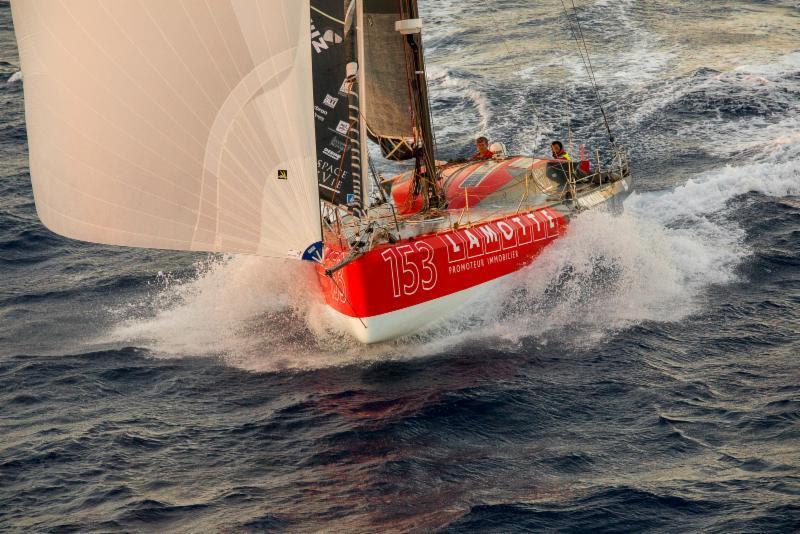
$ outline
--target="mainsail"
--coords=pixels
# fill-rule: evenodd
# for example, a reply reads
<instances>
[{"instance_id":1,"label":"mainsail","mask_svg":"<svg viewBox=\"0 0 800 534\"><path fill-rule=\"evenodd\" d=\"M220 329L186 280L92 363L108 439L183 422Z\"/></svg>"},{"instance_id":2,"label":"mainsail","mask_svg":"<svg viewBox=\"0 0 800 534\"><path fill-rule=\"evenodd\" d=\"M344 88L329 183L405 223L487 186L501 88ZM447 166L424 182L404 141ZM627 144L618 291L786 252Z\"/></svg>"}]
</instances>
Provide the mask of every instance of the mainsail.
<instances>
[{"instance_id":1,"label":"mainsail","mask_svg":"<svg viewBox=\"0 0 800 534\"><path fill-rule=\"evenodd\" d=\"M358 69L355 0L311 0L311 33L314 104L318 174L320 199L335 205L345 205L359 211L363 208L360 127L361 123L358 84Z\"/></svg>"},{"instance_id":2,"label":"mainsail","mask_svg":"<svg viewBox=\"0 0 800 534\"><path fill-rule=\"evenodd\" d=\"M405 160L413 157L414 122L406 60L406 47L405 38L395 30L395 23L404 17L400 0L364 0L364 10L365 66L367 73L366 91L369 108L367 123L371 137L380 144L384 157L395 160Z\"/></svg>"},{"instance_id":3,"label":"mainsail","mask_svg":"<svg viewBox=\"0 0 800 534\"><path fill-rule=\"evenodd\" d=\"M310 0L214 0L209 2L113 0L13 0L12 9L24 75L31 173L38 214L47 227L61 234L86 241L142 247L249 253L283 257L321 239L309 34Z\"/></svg>"},{"instance_id":4,"label":"mainsail","mask_svg":"<svg viewBox=\"0 0 800 534\"><path fill-rule=\"evenodd\" d=\"M419 130L418 120L427 120L427 117L416 117L417 111L414 100L420 92L424 92L422 97L427 100L427 88L415 85L418 74L414 61L414 50L409 46L410 42L421 49L421 40L417 37L409 37L397 31L396 23L401 20L418 18L417 0L364 0L364 18L365 58L367 75L366 92L369 105L367 119L370 136L380 144L384 157L394 160L406 160L414 157L414 146L422 134Z\"/></svg>"},{"instance_id":5,"label":"mainsail","mask_svg":"<svg viewBox=\"0 0 800 534\"><path fill-rule=\"evenodd\" d=\"M435 176L435 141L431 121L421 33L422 27L416 0L363 0L366 84L366 120L370 137L380 144L384 158L395 160L415 159L415 182L414 193L423 197L423 211L441 206L442 200Z\"/></svg>"}]
</instances>

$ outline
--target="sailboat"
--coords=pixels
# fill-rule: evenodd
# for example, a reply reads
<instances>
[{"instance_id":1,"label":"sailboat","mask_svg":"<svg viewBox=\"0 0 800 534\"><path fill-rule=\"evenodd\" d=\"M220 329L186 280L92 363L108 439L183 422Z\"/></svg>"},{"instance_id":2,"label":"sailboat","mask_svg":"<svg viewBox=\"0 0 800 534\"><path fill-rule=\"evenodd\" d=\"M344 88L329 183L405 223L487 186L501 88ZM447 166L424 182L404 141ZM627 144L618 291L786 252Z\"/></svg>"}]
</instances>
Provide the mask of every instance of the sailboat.
<instances>
[{"instance_id":1,"label":"sailboat","mask_svg":"<svg viewBox=\"0 0 800 534\"><path fill-rule=\"evenodd\" d=\"M571 218L582 211L603 206L618 208L632 186L628 160L624 147L614 142L610 153L580 162L510 154L499 144L489 160L438 161L429 102L420 19L416 0L215 0L211 2L184 2L11 0L23 74L31 175L38 216L51 231L74 239L121 246L255 255L314 262L325 301L355 338L365 343L386 341L433 325L534 260L542 250L565 232ZM366 146L375 142L385 160L407 163L407 171L389 179L376 173Z\"/></svg>"}]
</instances>

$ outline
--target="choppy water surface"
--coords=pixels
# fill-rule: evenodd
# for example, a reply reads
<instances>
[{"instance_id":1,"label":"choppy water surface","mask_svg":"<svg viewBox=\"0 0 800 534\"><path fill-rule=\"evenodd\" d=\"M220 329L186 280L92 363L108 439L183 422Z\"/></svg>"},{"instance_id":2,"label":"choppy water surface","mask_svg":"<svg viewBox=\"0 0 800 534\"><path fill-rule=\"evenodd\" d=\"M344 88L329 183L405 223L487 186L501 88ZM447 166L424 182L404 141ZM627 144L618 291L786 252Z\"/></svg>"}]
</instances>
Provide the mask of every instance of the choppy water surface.
<instances>
[{"instance_id":1,"label":"choppy water surface","mask_svg":"<svg viewBox=\"0 0 800 534\"><path fill-rule=\"evenodd\" d=\"M800 9L794 1L666 2L579 2L583 24L616 135L631 149L638 189L619 219L593 212L578 217L567 235L491 300L429 333L366 349L336 332L315 295L312 274L288 262L121 249L73 242L48 233L36 219L27 167L22 88L8 2L0 3L0 530L450 531L621 530L797 531L800 525ZM602 147L604 132L558 2L497 1L480 8L451 0L423 3L437 135L444 157L465 154L477 133L503 141L515 152L542 153L553 136Z\"/></svg>"}]
</instances>

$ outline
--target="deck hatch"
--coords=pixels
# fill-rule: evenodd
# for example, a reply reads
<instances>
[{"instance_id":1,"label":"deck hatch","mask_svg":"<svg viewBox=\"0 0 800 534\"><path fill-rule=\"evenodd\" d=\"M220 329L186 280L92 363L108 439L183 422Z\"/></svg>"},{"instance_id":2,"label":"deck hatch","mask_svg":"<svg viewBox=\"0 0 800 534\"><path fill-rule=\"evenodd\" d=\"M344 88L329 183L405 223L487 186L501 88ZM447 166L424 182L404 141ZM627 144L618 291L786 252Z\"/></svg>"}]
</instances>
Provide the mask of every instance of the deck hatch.
<instances>
[{"instance_id":1,"label":"deck hatch","mask_svg":"<svg viewBox=\"0 0 800 534\"><path fill-rule=\"evenodd\" d=\"M489 161L483 164L474 171L458 186L463 189L478 187L482 181L494 170L500 165L496 162Z\"/></svg>"}]
</instances>

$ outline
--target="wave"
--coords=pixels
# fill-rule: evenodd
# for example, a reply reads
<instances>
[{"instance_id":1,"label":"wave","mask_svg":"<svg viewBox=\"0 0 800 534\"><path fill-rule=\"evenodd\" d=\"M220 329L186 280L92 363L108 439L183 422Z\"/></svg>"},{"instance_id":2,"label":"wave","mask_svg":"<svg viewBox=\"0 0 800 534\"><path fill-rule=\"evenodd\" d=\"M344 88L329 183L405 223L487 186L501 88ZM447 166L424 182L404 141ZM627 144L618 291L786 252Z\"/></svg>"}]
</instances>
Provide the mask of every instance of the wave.
<instances>
[{"instance_id":1,"label":"wave","mask_svg":"<svg viewBox=\"0 0 800 534\"><path fill-rule=\"evenodd\" d=\"M13 73L8 79L6 83L10 85L17 83L21 83L23 80L23 75L21 71L16 71L18 72Z\"/></svg>"},{"instance_id":2,"label":"wave","mask_svg":"<svg viewBox=\"0 0 800 534\"><path fill-rule=\"evenodd\" d=\"M692 524L695 518L707 516L724 508L725 504L717 500L706 500L694 496L690 498L674 494L661 494L633 486L595 486L585 493L558 499L536 499L529 502L508 502L474 505L462 516L445 527L444 532L480 531L484 530L518 532L560 530L590 531L594 530L611 531L647 530L661 527ZM680 514L676 517L674 510L680 510Z\"/></svg>"},{"instance_id":3,"label":"wave","mask_svg":"<svg viewBox=\"0 0 800 534\"><path fill-rule=\"evenodd\" d=\"M458 131L457 137L462 137L466 131L468 136L472 137L475 133L488 133L493 116L489 100L485 94L477 88L477 84L472 80L465 78L463 74L456 73L446 68L431 66L427 70L431 91L435 96L435 101L446 103L448 108L447 116L454 116L459 113L454 113L453 104L459 109L461 114L468 108L472 108L473 114L478 120L468 124L464 117L456 123L449 126L442 124L440 130L446 132L455 126ZM451 138L452 136L445 135L444 137Z\"/></svg>"},{"instance_id":4,"label":"wave","mask_svg":"<svg viewBox=\"0 0 800 534\"><path fill-rule=\"evenodd\" d=\"M663 119L664 114L675 114L704 120L692 121L681 118L679 134L706 133L709 139L727 140L730 136L721 134L732 134L734 138L748 138L748 132L736 136L736 130L740 127L751 127L753 118L778 119L774 121L763 120L768 124L781 119L781 115L796 116L798 99L797 94L800 90L800 52L794 52L774 58L769 64L741 65L723 72L704 67L666 83L661 82L637 92L626 107L631 110L626 117L627 122L633 124L648 124L654 119ZM726 132L718 132L720 126L729 128Z\"/></svg>"}]
</instances>

